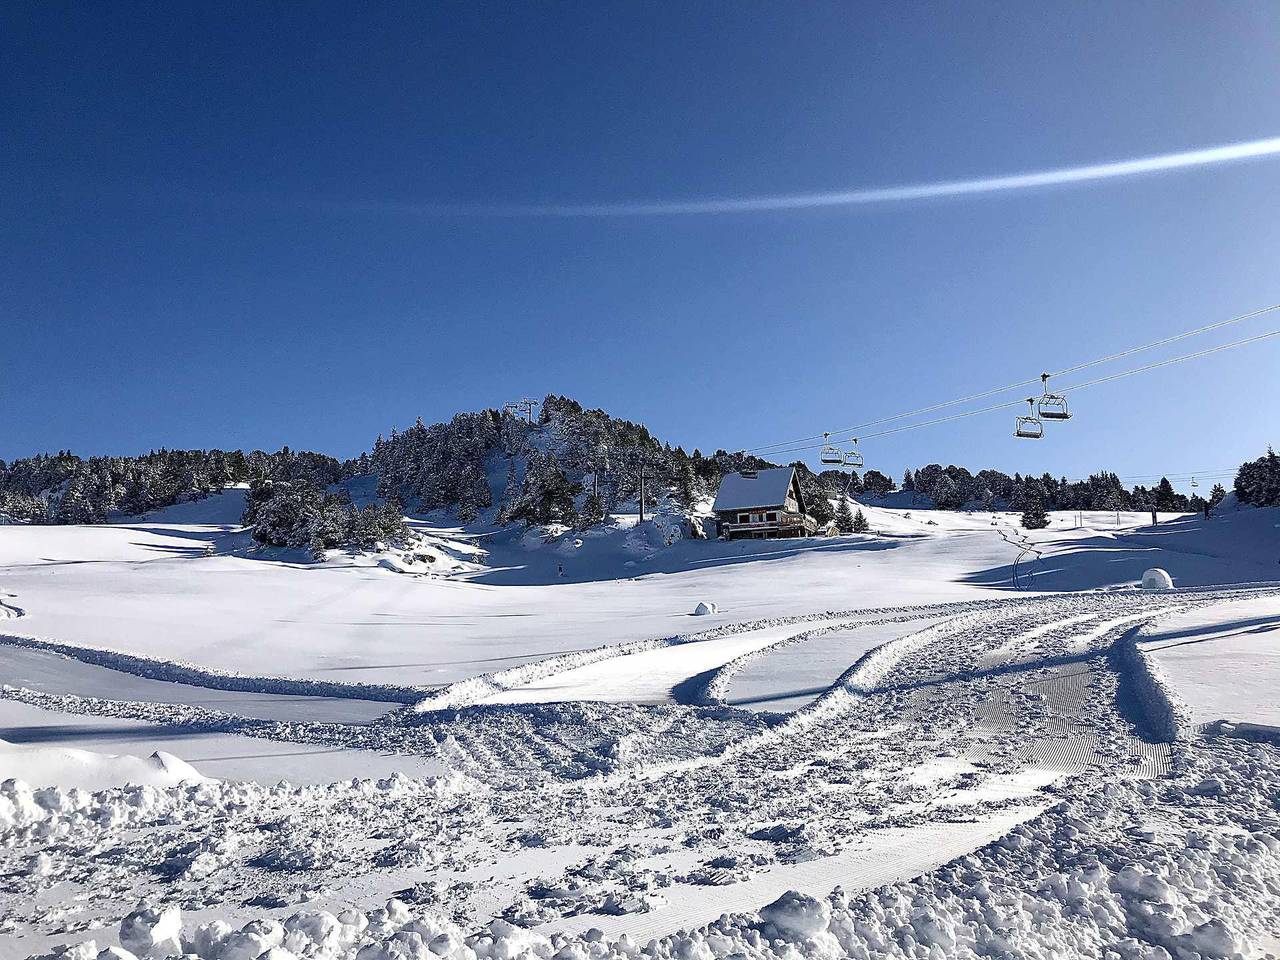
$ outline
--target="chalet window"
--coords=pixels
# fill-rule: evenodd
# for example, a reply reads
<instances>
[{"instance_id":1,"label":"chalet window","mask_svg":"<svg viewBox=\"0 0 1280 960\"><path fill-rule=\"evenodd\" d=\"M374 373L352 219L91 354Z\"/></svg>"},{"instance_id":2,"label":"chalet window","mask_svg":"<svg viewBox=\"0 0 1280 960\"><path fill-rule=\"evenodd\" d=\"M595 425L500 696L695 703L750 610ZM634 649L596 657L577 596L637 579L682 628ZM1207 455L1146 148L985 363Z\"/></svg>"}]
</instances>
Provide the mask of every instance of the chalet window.
<instances>
[{"instance_id":1,"label":"chalet window","mask_svg":"<svg viewBox=\"0 0 1280 960\"><path fill-rule=\"evenodd\" d=\"M767 516L767 520L771 522L778 522L778 512L770 512Z\"/></svg>"},{"instance_id":2,"label":"chalet window","mask_svg":"<svg viewBox=\"0 0 1280 960\"><path fill-rule=\"evenodd\" d=\"M750 522L750 515L746 513L739 513L738 516L738 523L745 523Z\"/></svg>"}]
</instances>

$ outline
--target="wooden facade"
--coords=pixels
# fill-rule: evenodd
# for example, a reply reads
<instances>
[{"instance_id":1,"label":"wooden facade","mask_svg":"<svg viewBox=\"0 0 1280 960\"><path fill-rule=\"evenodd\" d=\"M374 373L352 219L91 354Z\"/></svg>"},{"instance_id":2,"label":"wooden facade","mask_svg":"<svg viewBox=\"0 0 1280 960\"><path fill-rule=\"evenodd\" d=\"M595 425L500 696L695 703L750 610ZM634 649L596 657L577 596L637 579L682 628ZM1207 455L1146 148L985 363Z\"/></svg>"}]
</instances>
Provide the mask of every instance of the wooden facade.
<instances>
[{"instance_id":1,"label":"wooden facade","mask_svg":"<svg viewBox=\"0 0 1280 960\"><path fill-rule=\"evenodd\" d=\"M719 536L729 539L791 538L814 536L818 531L818 523L807 513L797 479L793 470L780 497L777 489L764 490L773 485L762 485L762 499L776 502L750 503L750 496L743 500L741 493L741 480L752 478L752 473L747 472L737 476L738 497L724 509L719 501L715 507Z\"/></svg>"}]
</instances>

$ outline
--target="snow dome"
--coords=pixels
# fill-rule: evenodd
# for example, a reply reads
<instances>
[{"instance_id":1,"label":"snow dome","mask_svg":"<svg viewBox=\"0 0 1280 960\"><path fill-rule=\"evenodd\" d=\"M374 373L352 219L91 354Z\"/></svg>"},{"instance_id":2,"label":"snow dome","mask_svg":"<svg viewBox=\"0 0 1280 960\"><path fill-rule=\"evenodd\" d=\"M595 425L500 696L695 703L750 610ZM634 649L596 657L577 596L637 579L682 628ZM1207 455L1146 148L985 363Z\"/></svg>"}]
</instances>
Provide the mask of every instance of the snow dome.
<instances>
[{"instance_id":1,"label":"snow dome","mask_svg":"<svg viewBox=\"0 0 1280 960\"><path fill-rule=\"evenodd\" d=\"M1168 572L1160 568L1151 568L1144 572L1141 583L1142 589L1150 591L1173 589L1173 580Z\"/></svg>"}]
</instances>

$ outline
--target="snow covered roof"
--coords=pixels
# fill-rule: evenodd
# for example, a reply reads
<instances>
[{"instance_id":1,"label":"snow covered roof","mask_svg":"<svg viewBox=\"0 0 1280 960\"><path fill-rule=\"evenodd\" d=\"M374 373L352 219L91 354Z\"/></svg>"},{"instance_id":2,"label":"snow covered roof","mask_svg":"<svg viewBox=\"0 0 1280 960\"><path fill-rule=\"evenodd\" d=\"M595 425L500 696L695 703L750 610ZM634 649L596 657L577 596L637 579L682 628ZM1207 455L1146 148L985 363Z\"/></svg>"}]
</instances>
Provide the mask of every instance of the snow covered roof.
<instances>
[{"instance_id":1,"label":"snow covered roof","mask_svg":"<svg viewBox=\"0 0 1280 960\"><path fill-rule=\"evenodd\" d=\"M794 467L780 467L753 471L726 474L722 480L713 507L714 511L733 510L783 505L794 474Z\"/></svg>"}]
</instances>

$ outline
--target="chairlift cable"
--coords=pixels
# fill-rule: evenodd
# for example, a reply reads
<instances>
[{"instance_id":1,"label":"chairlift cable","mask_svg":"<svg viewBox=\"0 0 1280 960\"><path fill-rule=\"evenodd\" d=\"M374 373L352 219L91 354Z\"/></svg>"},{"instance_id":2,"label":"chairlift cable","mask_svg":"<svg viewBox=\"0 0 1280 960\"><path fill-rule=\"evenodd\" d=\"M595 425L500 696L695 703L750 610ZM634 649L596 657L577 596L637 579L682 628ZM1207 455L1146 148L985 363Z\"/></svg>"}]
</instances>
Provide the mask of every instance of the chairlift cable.
<instances>
[{"instance_id":1,"label":"chairlift cable","mask_svg":"<svg viewBox=\"0 0 1280 960\"><path fill-rule=\"evenodd\" d=\"M1036 377L899 414L881 418L838 430L826 431L822 434L748 448L745 452L759 454L770 451L774 454L786 453L794 449L806 449L797 445L820 439L827 440L831 435L848 433L865 428L930 413L951 406L983 399L1040 382L1041 378ZM1064 376L1119 359L1206 333L1280 310L1280 302L1269 306L1134 347L1050 373L1051 377ZM788 447L784 451L773 448ZM1069 389L1081 389L1077 386Z\"/></svg>"},{"instance_id":2,"label":"chairlift cable","mask_svg":"<svg viewBox=\"0 0 1280 960\"><path fill-rule=\"evenodd\" d=\"M1254 343L1280 336L1280 328L1269 332L1230 342L1192 353L1155 362L1067 387L1064 392L1075 391L1147 372L1151 370L1199 358L1229 349ZM862 440L879 438L923 427L930 426L1015 407L1027 402L1027 398L1020 398L946 416L904 425L875 433L859 435ZM815 449L811 443L773 452L773 456L788 453Z\"/></svg>"}]
</instances>

